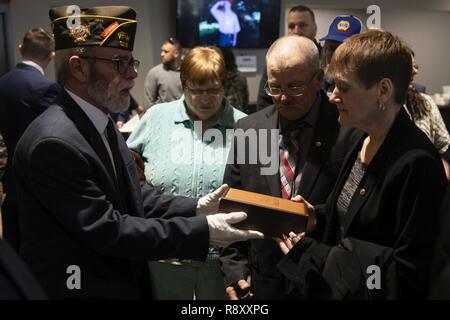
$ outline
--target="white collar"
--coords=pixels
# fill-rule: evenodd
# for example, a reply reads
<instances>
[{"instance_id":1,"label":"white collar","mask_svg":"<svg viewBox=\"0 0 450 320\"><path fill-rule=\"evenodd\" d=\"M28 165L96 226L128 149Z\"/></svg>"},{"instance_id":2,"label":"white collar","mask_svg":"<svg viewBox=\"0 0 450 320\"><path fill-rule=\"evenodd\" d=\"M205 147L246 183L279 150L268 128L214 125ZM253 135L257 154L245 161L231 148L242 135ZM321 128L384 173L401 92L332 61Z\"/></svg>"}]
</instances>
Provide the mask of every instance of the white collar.
<instances>
[{"instance_id":1,"label":"white collar","mask_svg":"<svg viewBox=\"0 0 450 320\"><path fill-rule=\"evenodd\" d=\"M22 63L33 67L37 69L42 75L45 75L44 70L41 66L34 62L29 60L25 60L23 61L22 62Z\"/></svg>"},{"instance_id":2,"label":"white collar","mask_svg":"<svg viewBox=\"0 0 450 320\"><path fill-rule=\"evenodd\" d=\"M108 115L93 105L89 103L72 92L69 89L65 88L66 91L85 113L94 125L97 131L102 135L104 135L105 130L107 126L109 119Z\"/></svg>"}]
</instances>

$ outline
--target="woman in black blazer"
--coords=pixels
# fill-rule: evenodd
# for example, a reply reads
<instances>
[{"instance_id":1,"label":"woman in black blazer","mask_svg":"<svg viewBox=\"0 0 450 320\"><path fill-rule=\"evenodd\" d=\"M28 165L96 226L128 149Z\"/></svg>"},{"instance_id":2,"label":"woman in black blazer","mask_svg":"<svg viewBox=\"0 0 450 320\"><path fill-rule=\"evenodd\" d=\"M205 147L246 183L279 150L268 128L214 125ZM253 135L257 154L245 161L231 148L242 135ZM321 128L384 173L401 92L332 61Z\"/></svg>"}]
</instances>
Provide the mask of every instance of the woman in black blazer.
<instances>
[{"instance_id":1,"label":"woman in black blazer","mask_svg":"<svg viewBox=\"0 0 450 320\"><path fill-rule=\"evenodd\" d=\"M329 299L397 299L426 297L430 280L431 261L438 228L438 210L446 185L445 174L438 154L430 141L410 120L402 107L411 77L411 59L406 47L398 38L387 32L376 30L371 30L350 38L339 47L333 57L329 70L335 84L330 100L336 104L340 112L339 121L342 126L354 127L361 130L361 138L346 158L335 186L325 205L310 207L313 220L317 219L317 224L325 224L325 234L321 242L302 234L276 239L285 255L277 266L290 283L289 297Z\"/></svg>"}]
</instances>

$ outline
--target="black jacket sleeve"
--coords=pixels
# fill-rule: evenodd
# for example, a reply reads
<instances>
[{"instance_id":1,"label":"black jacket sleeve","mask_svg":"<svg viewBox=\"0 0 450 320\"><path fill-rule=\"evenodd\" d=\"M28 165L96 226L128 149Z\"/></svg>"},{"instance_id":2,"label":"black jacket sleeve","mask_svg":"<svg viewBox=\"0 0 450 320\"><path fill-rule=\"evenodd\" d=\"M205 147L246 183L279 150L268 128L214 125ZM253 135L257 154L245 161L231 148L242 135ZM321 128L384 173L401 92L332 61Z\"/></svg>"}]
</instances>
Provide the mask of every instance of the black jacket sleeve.
<instances>
[{"instance_id":1,"label":"black jacket sleeve","mask_svg":"<svg viewBox=\"0 0 450 320\"><path fill-rule=\"evenodd\" d=\"M194 217L196 214L196 208L198 199L178 196L176 197L164 194L156 188L146 185L142 185L142 191L145 218L160 218L169 219L175 217Z\"/></svg>"}]
</instances>

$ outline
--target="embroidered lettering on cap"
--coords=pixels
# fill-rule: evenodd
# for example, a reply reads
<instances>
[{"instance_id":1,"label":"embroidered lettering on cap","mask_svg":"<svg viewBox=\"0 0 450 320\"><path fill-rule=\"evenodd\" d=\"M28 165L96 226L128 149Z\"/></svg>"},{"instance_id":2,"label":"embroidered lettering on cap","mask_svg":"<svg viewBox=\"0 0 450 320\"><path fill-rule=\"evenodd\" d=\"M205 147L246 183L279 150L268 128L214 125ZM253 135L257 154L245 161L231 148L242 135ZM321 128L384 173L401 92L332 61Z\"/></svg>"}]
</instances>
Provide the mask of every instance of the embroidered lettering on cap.
<instances>
[{"instance_id":1,"label":"embroidered lettering on cap","mask_svg":"<svg viewBox=\"0 0 450 320\"><path fill-rule=\"evenodd\" d=\"M119 40L119 45L123 47L128 48L129 44L130 38L125 32L119 32L117 35L117 36Z\"/></svg>"}]
</instances>

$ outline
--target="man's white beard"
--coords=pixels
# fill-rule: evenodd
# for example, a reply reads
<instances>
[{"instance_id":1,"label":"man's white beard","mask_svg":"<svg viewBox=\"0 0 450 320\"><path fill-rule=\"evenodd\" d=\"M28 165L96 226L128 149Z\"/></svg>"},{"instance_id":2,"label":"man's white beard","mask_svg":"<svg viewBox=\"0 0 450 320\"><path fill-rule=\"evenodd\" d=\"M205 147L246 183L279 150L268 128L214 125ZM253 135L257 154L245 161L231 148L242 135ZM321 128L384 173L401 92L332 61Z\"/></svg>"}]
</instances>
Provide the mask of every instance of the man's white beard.
<instances>
[{"instance_id":1,"label":"man's white beard","mask_svg":"<svg viewBox=\"0 0 450 320\"><path fill-rule=\"evenodd\" d=\"M110 83L106 82L102 76L94 69L89 82L88 89L88 94L90 98L94 100L98 103L104 108L108 110L112 113L124 112L124 111L128 110L130 103L130 96L121 96L120 91L124 89L134 87L134 80L124 80L115 87Z\"/></svg>"}]
</instances>

